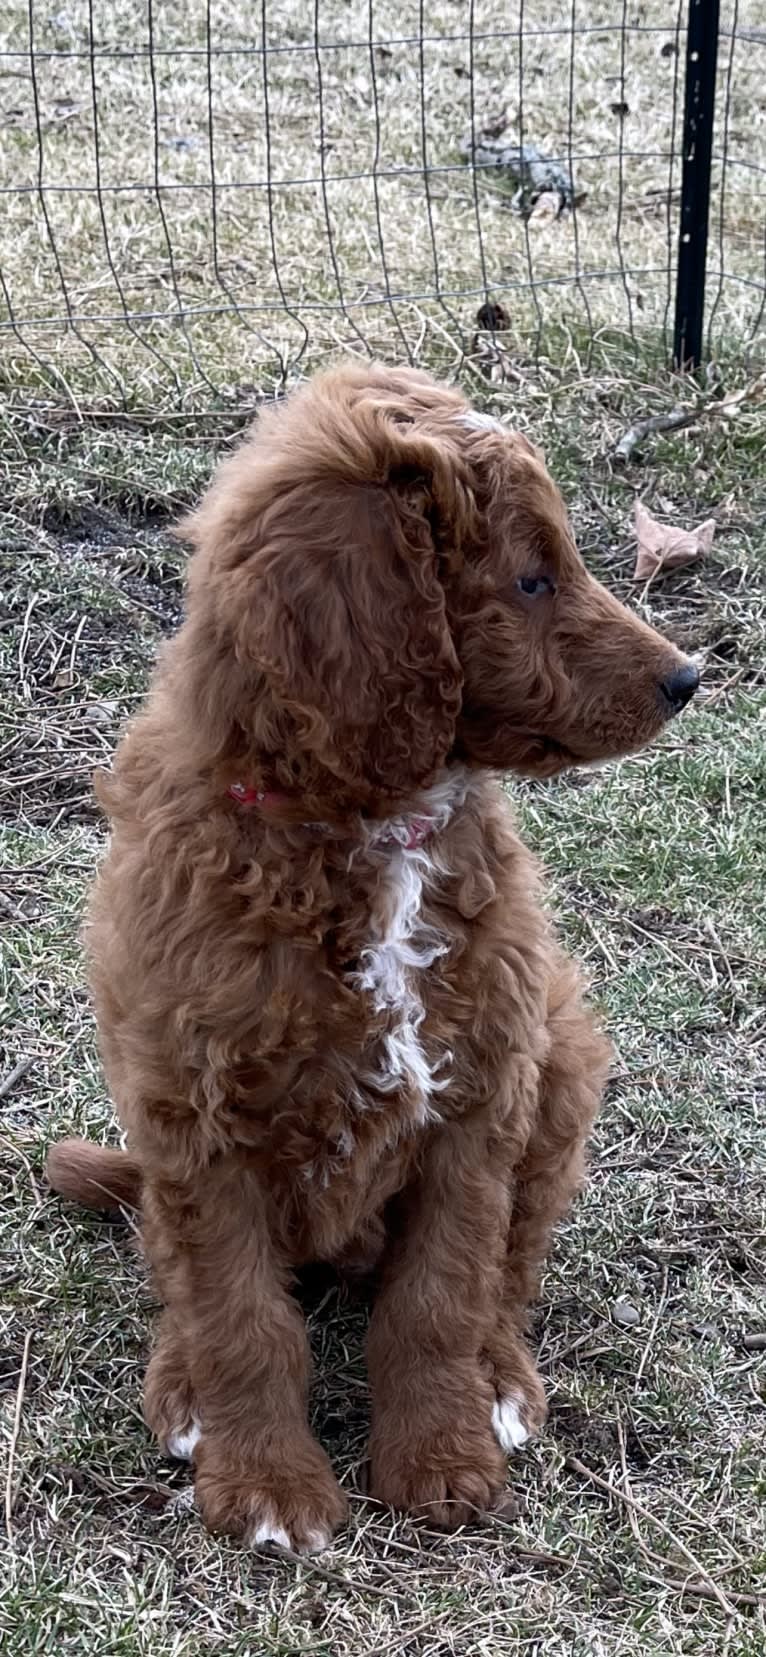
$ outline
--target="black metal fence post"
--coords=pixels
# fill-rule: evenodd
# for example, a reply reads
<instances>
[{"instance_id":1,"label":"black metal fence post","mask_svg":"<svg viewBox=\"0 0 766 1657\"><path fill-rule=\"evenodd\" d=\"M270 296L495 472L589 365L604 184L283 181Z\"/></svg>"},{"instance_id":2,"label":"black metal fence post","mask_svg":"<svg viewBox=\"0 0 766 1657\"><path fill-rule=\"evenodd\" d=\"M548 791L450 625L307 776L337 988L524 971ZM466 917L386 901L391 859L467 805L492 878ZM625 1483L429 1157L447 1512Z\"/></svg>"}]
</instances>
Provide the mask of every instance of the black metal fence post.
<instances>
[{"instance_id":1,"label":"black metal fence post","mask_svg":"<svg viewBox=\"0 0 766 1657\"><path fill-rule=\"evenodd\" d=\"M689 0L686 46L686 63L680 227L678 255L674 339L674 365L679 368L692 368L701 361L711 173L720 0Z\"/></svg>"}]
</instances>

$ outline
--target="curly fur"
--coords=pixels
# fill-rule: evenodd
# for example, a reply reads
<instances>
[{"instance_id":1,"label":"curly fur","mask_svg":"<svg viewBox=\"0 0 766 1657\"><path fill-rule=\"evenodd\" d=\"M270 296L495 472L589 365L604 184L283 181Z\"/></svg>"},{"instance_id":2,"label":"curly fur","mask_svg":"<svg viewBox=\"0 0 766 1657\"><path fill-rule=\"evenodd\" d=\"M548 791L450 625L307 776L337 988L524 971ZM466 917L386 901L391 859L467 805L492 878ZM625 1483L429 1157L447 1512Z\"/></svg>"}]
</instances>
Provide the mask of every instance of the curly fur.
<instances>
[{"instance_id":1,"label":"curly fur","mask_svg":"<svg viewBox=\"0 0 766 1657\"><path fill-rule=\"evenodd\" d=\"M538 453L521 437L474 417L461 394L414 372L348 364L319 377L258 423L181 529L194 545L186 618L98 793L112 823L112 842L91 903L88 944L103 1059L129 1149L124 1153L65 1143L48 1160L52 1185L95 1206L138 1204L144 1243L164 1309L146 1383L146 1417L164 1443L194 1456L198 1503L210 1527L308 1550L323 1545L343 1519L347 1502L307 1424L308 1345L290 1274L310 1260L378 1270L367 1353L372 1397L371 1491L382 1500L451 1526L494 1503L503 1484L506 1452L542 1422L545 1401L523 1328L552 1232L582 1179L584 1148L609 1058L540 905L537 875L493 772L540 775L636 749L657 734L669 710L659 685L684 659L593 581L576 552L564 507ZM236 782L263 792L256 806L229 793ZM518 588L519 578L544 582L534 596Z\"/></svg>"}]
</instances>

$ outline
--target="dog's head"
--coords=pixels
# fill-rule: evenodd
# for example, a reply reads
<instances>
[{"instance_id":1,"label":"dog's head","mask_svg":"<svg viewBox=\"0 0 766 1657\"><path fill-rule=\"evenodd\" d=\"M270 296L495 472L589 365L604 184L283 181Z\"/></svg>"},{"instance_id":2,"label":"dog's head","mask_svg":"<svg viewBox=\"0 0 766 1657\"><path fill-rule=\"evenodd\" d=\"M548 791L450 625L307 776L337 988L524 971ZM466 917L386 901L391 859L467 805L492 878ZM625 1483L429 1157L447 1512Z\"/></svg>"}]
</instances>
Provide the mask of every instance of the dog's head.
<instances>
[{"instance_id":1,"label":"dog's head","mask_svg":"<svg viewBox=\"0 0 766 1657\"><path fill-rule=\"evenodd\" d=\"M351 364L323 374L261 420L248 440L221 468L199 510L180 527L198 546L191 573L188 651L197 657L195 718L221 758L228 757L307 799L381 811L429 783L449 759L546 776L570 764L624 755L651 740L697 688L697 670L668 642L628 611L589 574L577 551L563 504L538 452L524 439L471 410L462 395L415 371Z\"/></svg>"}]
</instances>

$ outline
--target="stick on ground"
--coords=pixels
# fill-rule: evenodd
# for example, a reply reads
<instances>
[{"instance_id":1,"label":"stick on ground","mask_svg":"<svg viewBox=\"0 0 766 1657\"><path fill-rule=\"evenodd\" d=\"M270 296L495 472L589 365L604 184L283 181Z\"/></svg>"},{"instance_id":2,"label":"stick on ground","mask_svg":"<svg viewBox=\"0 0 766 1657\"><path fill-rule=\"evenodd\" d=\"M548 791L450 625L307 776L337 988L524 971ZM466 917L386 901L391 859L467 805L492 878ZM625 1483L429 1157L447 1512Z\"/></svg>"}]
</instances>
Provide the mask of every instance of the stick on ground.
<instances>
[{"instance_id":1,"label":"stick on ground","mask_svg":"<svg viewBox=\"0 0 766 1657\"><path fill-rule=\"evenodd\" d=\"M635 1511L668 1538L692 1567L706 1590L706 1595L715 1598L728 1618L737 1618L738 1614L734 1605L692 1552L664 1521L657 1517L636 1498L608 1481L588 1467L576 1456L570 1455L565 1459L567 1468Z\"/></svg>"}]
</instances>

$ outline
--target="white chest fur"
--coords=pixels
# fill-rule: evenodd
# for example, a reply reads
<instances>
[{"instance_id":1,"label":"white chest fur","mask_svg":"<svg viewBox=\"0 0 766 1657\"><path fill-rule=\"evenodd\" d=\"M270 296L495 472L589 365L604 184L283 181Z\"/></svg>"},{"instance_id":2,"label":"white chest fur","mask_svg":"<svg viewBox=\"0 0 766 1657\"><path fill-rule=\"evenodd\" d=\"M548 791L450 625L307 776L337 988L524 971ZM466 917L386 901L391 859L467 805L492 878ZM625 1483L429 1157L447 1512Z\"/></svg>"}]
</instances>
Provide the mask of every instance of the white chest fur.
<instances>
[{"instance_id":1,"label":"white chest fur","mask_svg":"<svg viewBox=\"0 0 766 1657\"><path fill-rule=\"evenodd\" d=\"M407 820L381 827L377 839L385 848L385 863L381 869L371 908L369 942L363 949L354 985L369 996L375 1013L387 1015L387 1028L381 1039L374 1067L364 1079L384 1094L402 1090L411 1095L418 1120L423 1122L434 1116L432 1097L447 1085L451 1053L428 1054L423 1039L425 976L437 960L449 954L450 939L424 918L425 898L446 874L438 853L438 833L465 798L466 784L462 774L438 786L423 800L423 815L433 828L415 845Z\"/></svg>"},{"instance_id":2,"label":"white chest fur","mask_svg":"<svg viewBox=\"0 0 766 1657\"><path fill-rule=\"evenodd\" d=\"M360 990L369 993L375 1012L389 1014L389 1027L382 1039L383 1056L369 1080L384 1093L403 1088L414 1093L418 1115L423 1121L430 1115L429 1102L432 1094L445 1084L435 1073L444 1067L445 1055L435 1062L428 1059L420 1036L425 1014L420 977L437 959L447 953L450 944L422 918L424 888L434 871L425 847L410 850L393 848L372 918L370 943L362 952L361 967L355 979Z\"/></svg>"}]
</instances>

